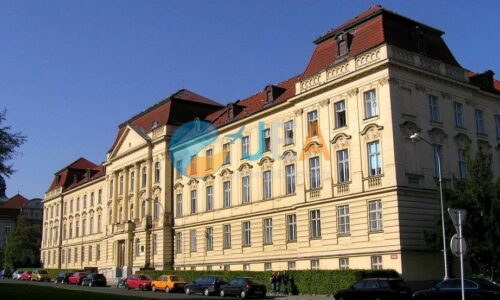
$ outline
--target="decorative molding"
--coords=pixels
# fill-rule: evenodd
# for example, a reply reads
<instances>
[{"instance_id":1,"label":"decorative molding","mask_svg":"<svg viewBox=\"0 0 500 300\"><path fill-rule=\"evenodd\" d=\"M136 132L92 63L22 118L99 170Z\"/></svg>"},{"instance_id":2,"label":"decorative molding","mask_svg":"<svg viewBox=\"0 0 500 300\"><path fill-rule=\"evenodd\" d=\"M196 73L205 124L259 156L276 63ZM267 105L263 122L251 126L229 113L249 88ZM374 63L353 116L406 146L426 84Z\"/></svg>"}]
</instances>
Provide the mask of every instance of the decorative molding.
<instances>
[{"instance_id":1,"label":"decorative molding","mask_svg":"<svg viewBox=\"0 0 500 300\"><path fill-rule=\"evenodd\" d=\"M181 183L176 183L174 186L174 190L176 190L183 189L184 185Z\"/></svg>"},{"instance_id":2,"label":"decorative molding","mask_svg":"<svg viewBox=\"0 0 500 300\"><path fill-rule=\"evenodd\" d=\"M359 92L359 89L357 88L355 88L350 90L347 93L347 95L350 97L356 96Z\"/></svg>"},{"instance_id":3,"label":"decorative molding","mask_svg":"<svg viewBox=\"0 0 500 300\"><path fill-rule=\"evenodd\" d=\"M454 139L458 146L458 147L463 149L469 146L471 142L471 140L466 134L462 133L458 133L458 134L454 136Z\"/></svg>"},{"instance_id":4,"label":"decorative molding","mask_svg":"<svg viewBox=\"0 0 500 300\"><path fill-rule=\"evenodd\" d=\"M329 105L330 101L330 99L325 99L323 101L322 99L319 103L321 108L322 107Z\"/></svg>"},{"instance_id":5,"label":"decorative molding","mask_svg":"<svg viewBox=\"0 0 500 300\"><path fill-rule=\"evenodd\" d=\"M331 142L334 146L335 149L342 149L346 148L350 146L350 141L352 137L351 135L348 135L344 133L337 133L339 134L335 135L331 141Z\"/></svg>"},{"instance_id":6,"label":"decorative molding","mask_svg":"<svg viewBox=\"0 0 500 300\"><path fill-rule=\"evenodd\" d=\"M222 177L227 176L233 174L233 170L232 172L229 168L225 168L221 170L219 174Z\"/></svg>"},{"instance_id":7,"label":"decorative molding","mask_svg":"<svg viewBox=\"0 0 500 300\"><path fill-rule=\"evenodd\" d=\"M432 143L439 144L443 144L445 140L446 140L448 136L441 128L434 127L428 131L428 133L430 137Z\"/></svg>"},{"instance_id":8,"label":"decorative molding","mask_svg":"<svg viewBox=\"0 0 500 300\"><path fill-rule=\"evenodd\" d=\"M322 146L323 145L316 141L311 141L311 142L307 144L304 148L305 153L306 152L310 152L308 151L312 148L321 148Z\"/></svg>"},{"instance_id":9,"label":"decorative molding","mask_svg":"<svg viewBox=\"0 0 500 300\"><path fill-rule=\"evenodd\" d=\"M421 132L421 128L415 123L411 121L406 121L399 125L403 135L406 139L410 139L409 138L412 134Z\"/></svg>"},{"instance_id":10,"label":"decorative molding","mask_svg":"<svg viewBox=\"0 0 500 300\"><path fill-rule=\"evenodd\" d=\"M299 116L303 114L303 109L298 109L294 111L295 116Z\"/></svg>"},{"instance_id":11,"label":"decorative molding","mask_svg":"<svg viewBox=\"0 0 500 300\"><path fill-rule=\"evenodd\" d=\"M381 78L378 80L378 84L382 86L383 86L390 83L391 79L390 80L389 76Z\"/></svg>"},{"instance_id":12,"label":"decorative molding","mask_svg":"<svg viewBox=\"0 0 500 300\"><path fill-rule=\"evenodd\" d=\"M239 166L237 170L241 172L241 171L245 169L250 169L254 167L250 164L246 162L243 163Z\"/></svg>"},{"instance_id":13,"label":"decorative molding","mask_svg":"<svg viewBox=\"0 0 500 300\"><path fill-rule=\"evenodd\" d=\"M365 135L369 133L371 130L371 132L375 131L379 132L377 131L383 130L384 127L376 124L375 123L371 123L371 124L366 125L362 131L360 133L361 135Z\"/></svg>"}]
</instances>

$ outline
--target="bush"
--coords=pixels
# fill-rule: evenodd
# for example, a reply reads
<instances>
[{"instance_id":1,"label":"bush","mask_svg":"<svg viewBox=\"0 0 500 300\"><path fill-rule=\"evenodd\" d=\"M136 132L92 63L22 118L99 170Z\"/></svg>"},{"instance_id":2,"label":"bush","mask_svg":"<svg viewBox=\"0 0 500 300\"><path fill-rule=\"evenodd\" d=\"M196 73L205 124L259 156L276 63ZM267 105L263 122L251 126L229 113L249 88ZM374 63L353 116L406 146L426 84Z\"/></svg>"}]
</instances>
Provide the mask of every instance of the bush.
<instances>
[{"instance_id":1,"label":"bush","mask_svg":"<svg viewBox=\"0 0 500 300\"><path fill-rule=\"evenodd\" d=\"M300 270L296 271L287 271L290 281L288 291L294 294L321 294L328 295L333 294L338 290L347 288L362 278L377 277L399 277L399 274L393 270ZM270 279L272 272L268 271L257 272L245 271L178 271L168 270L164 271L152 270L142 270L135 273L149 275L153 280L164 274L175 274L181 276L188 282L192 281L201 276L206 275L217 275L228 281L237 277L253 277L258 281L266 285L269 291L272 291Z\"/></svg>"},{"instance_id":2,"label":"bush","mask_svg":"<svg viewBox=\"0 0 500 300\"><path fill-rule=\"evenodd\" d=\"M79 270L73 269L44 269L48 272L50 279L55 279L61 271L62 272L66 272L73 273Z\"/></svg>"}]
</instances>

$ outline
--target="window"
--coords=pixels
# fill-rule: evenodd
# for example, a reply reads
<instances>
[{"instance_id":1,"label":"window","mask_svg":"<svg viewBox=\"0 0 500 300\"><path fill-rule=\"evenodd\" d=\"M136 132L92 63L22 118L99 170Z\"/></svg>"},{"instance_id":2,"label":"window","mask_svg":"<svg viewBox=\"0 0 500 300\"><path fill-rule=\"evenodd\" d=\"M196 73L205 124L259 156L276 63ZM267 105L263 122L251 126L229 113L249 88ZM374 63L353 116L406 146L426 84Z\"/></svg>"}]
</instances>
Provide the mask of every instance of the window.
<instances>
[{"instance_id":1,"label":"window","mask_svg":"<svg viewBox=\"0 0 500 300\"><path fill-rule=\"evenodd\" d=\"M433 95L430 95L428 96L429 102L430 120L433 121L438 121L439 119L439 114L438 99L437 97Z\"/></svg>"},{"instance_id":2,"label":"window","mask_svg":"<svg viewBox=\"0 0 500 300\"><path fill-rule=\"evenodd\" d=\"M434 144L433 147L434 151L433 155L434 165L434 177L439 177L440 168L441 168L440 162L442 158L442 146L440 145Z\"/></svg>"},{"instance_id":3,"label":"window","mask_svg":"<svg viewBox=\"0 0 500 300\"><path fill-rule=\"evenodd\" d=\"M250 221L246 221L242 223L243 231L243 236L242 245L245 246L251 246L251 226Z\"/></svg>"},{"instance_id":4,"label":"window","mask_svg":"<svg viewBox=\"0 0 500 300\"><path fill-rule=\"evenodd\" d=\"M319 157L314 157L309 159L310 183L310 189L316 189L320 187L320 174Z\"/></svg>"},{"instance_id":5,"label":"window","mask_svg":"<svg viewBox=\"0 0 500 300\"><path fill-rule=\"evenodd\" d=\"M75 229L75 237L79 237L79 233L80 229L79 225L79 221L77 219Z\"/></svg>"},{"instance_id":6,"label":"window","mask_svg":"<svg viewBox=\"0 0 500 300\"><path fill-rule=\"evenodd\" d=\"M318 132L318 118L317 111L315 110L313 111L312 111L307 114L308 122L308 134L310 137L315 136L317 136Z\"/></svg>"},{"instance_id":7,"label":"window","mask_svg":"<svg viewBox=\"0 0 500 300\"><path fill-rule=\"evenodd\" d=\"M339 269L342 270L348 270L349 268L349 259L344 257L345 258L339 258Z\"/></svg>"},{"instance_id":8,"label":"window","mask_svg":"<svg viewBox=\"0 0 500 300\"><path fill-rule=\"evenodd\" d=\"M335 127L338 128L343 127L347 125L346 120L346 115L345 100L340 100L342 101L339 101L334 104L335 114Z\"/></svg>"},{"instance_id":9,"label":"window","mask_svg":"<svg viewBox=\"0 0 500 300\"><path fill-rule=\"evenodd\" d=\"M119 194L122 195L123 193L124 183L124 179L123 175L120 175L119 180ZM84 209L86 205L86 199L84 195Z\"/></svg>"},{"instance_id":10,"label":"window","mask_svg":"<svg viewBox=\"0 0 500 300\"><path fill-rule=\"evenodd\" d=\"M212 227L208 227L207 229L206 227L206 249L209 250L213 250L213 229Z\"/></svg>"},{"instance_id":11,"label":"window","mask_svg":"<svg viewBox=\"0 0 500 300\"><path fill-rule=\"evenodd\" d=\"M213 149L210 149L206 150L206 169L208 170L213 168Z\"/></svg>"},{"instance_id":12,"label":"window","mask_svg":"<svg viewBox=\"0 0 500 300\"><path fill-rule=\"evenodd\" d=\"M129 210L129 220L134 220L134 209L133 204L131 204Z\"/></svg>"},{"instance_id":13,"label":"window","mask_svg":"<svg viewBox=\"0 0 500 300\"><path fill-rule=\"evenodd\" d=\"M463 109L462 104L458 102L454 102L454 108L455 122L455 126L461 128L465 127L464 126L463 117Z\"/></svg>"},{"instance_id":14,"label":"window","mask_svg":"<svg viewBox=\"0 0 500 300\"><path fill-rule=\"evenodd\" d=\"M146 188L147 178L147 169L148 168L144 167L142 169L142 179L141 186L142 188Z\"/></svg>"},{"instance_id":15,"label":"window","mask_svg":"<svg viewBox=\"0 0 500 300\"><path fill-rule=\"evenodd\" d=\"M71 221L69 224L69 238L71 239L73 236L73 224ZM47 236L47 234L44 235Z\"/></svg>"},{"instance_id":16,"label":"window","mask_svg":"<svg viewBox=\"0 0 500 300\"><path fill-rule=\"evenodd\" d=\"M271 171L269 170L264 172L263 173L263 198L266 199L270 199L272 196L272 190Z\"/></svg>"},{"instance_id":17,"label":"window","mask_svg":"<svg viewBox=\"0 0 500 300\"><path fill-rule=\"evenodd\" d=\"M376 91L373 89L366 92L364 92L364 96L365 114L365 118L370 118L376 116L377 116L377 108Z\"/></svg>"},{"instance_id":18,"label":"window","mask_svg":"<svg viewBox=\"0 0 500 300\"><path fill-rule=\"evenodd\" d=\"M296 214L286 215L287 225L287 241L289 242L293 242L297 240L297 221Z\"/></svg>"},{"instance_id":19,"label":"window","mask_svg":"<svg viewBox=\"0 0 500 300\"><path fill-rule=\"evenodd\" d=\"M130 174L130 191L134 191L135 181L135 173L133 170Z\"/></svg>"},{"instance_id":20,"label":"window","mask_svg":"<svg viewBox=\"0 0 500 300\"><path fill-rule=\"evenodd\" d=\"M98 194L98 204L101 204L102 202L102 189L99 189Z\"/></svg>"},{"instance_id":21,"label":"window","mask_svg":"<svg viewBox=\"0 0 500 300\"><path fill-rule=\"evenodd\" d=\"M140 255L140 239L138 238L136 238L135 243L135 255L138 256Z\"/></svg>"},{"instance_id":22,"label":"window","mask_svg":"<svg viewBox=\"0 0 500 300\"><path fill-rule=\"evenodd\" d=\"M223 182L223 193L224 207L226 208L231 206L231 183L230 181L227 181Z\"/></svg>"},{"instance_id":23,"label":"window","mask_svg":"<svg viewBox=\"0 0 500 300\"><path fill-rule=\"evenodd\" d=\"M119 209L119 214L118 219L120 223L123 222L123 209L121 206Z\"/></svg>"},{"instance_id":24,"label":"window","mask_svg":"<svg viewBox=\"0 0 500 300\"><path fill-rule=\"evenodd\" d=\"M75 200L71 199L70 204L70 213L73 213L73 207L74 201Z\"/></svg>"},{"instance_id":25,"label":"window","mask_svg":"<svg viewBox=\"0 0 500 300\"><path fill-rule=\"evenodd\" d=\"M242 203L245 204L249 203L250 201L250 177L248 176L243 176L242 179Z\"/></svg>"},{"instance_id":26,"label":"window","mask_svg":"<svg viewBox=\"0 0 500 300\"><path fill-rule=\"evenodd\" d=\"M112 179L110 180L109 191L109 197L112 198L113 196L114 180Z\"/></svg>"},{"instance_id":27,"label":"window","mask_svg":"<svg viewBox=\"0 0 500 300\"><path fill-rule=\"evenodd\" d=\"M380 145L379 141L373 141L375 142L368 143L368 152L369 172L369 176L373 176L380 175L381 173L381 162Z\"/></svg>"},{"instance_id":28,"label":"window","mask_svg":"<svg viewBox=\"0 0 500 300\"><path fill-rule=\"evenodd\" d=\"M286 193L287 195L294 194L295 192L295 166L294 164L290 164L290 165L285 166L286 176Z\"/></svg>"},{"instance_id":29,"label":"window","mask_svg":"<svg viewBox=\"0 0 500 300\"><path fill-rule=\"evenodd\" d=\"M67 259L68 263L71 263L71 249L68 249L67 252Z\"/></svg>"},{"instance_id":30,"label":"window","mask_svg":"<svg viewBox=\"0 0 500 300\"><path fill-rule=\"evenodd\" d=\"M371 269L374 270L382 270L383 266L382 265L382 256L371 256Z\"/></svg>"},{"instance_id":31,"label":"window","mask_svg":"<svg viewBox=\"0 0 500 300\"><path fill-rule=\"evenodd\" d=\"M113 222L112 218L113 214L112 215L112 211L110 208L109 214L108 223L110 226Z\"/></svg>"},{"instance_id":32,"label":"window","mask_svg":"<svg viewBox=\"0 0 500 300\"><path fill-rule=\"evenodd\" d=\"M288 270L296 270L296 262L294 261L290 262L288 262Z\"/></svg>"},{"instance_id":33,"label":"window","mask_svg":"<svg viewBox=\"0 0 500 300\"><path fill-rule=\"evenodd\" d=\"M62 239L65 240L67 236L67 228L66 226L68 225L64 224L63 225Z\"/></svg>"},{"instance_id":34,"label":"window","mask_svg":"<svg viewBox=\"0 0 500 300\"><path fill-rule=\"evenodd\" d=\"M94 233L94 219L91 215L89 223L89 233L92 234Z\"/></svg>"},{"instance_id":35,"label":"window","mask_svg":"<svg viewBox=\"0 0 500 300\"><path fill-rule=\"evenodd\" d=\"M311 269L312 270L319 270L320 268L319 264L319 260L312 260L310 261Z\"/></svg>"},{"instance_id":36,"label":"window","mask_svg":"<svg viewBox=\"0 0 500 300\"><path fill-rule=\"evenodd\" d=\"M231 248L231 225L224 225L223 228L223 244L224 248Z\"/></svg>"},{"instance_id":37,"label":"window","mask_svg":"<svg viewBox=\"0 0 500 300\"><path fill-rule=\"evenodd\" d=\"M272 244L273 242L273 231L272 218L266 218L268 219L264 219L264 244Z\"/></svg>"},{"instance_id":38,"label":"window","mask_svg":"<svg viewBox=\"0 0 500 300\"><path fill-rule=\"evenodd\" d=\"M382 205L381 200L373 200L375 201L370 201L368 202L369 212L369 224L370 230L371 232L376 231L380 231L383 229L382 218Z\"/></svg>"},{"instance_id":39,"label":"window","mask_svg":"<svg viewBox=\"0 0 500 300\"><path fill-rule=\"evenodd\" d=\"M467 176L467 169L466 158L466 154L465 150L458 150L459 164L459 174L461 179L465 179Z\"/></svg>"},{"instance_id":40,"label":"window","mask_svg":"<svg viewBox=\"0 0 500 300\"><path fill-rule=\"evenodd\" d=\"M157 253L157 234L152 234L152 247L153 255L156 255Z\"/></svg>"},{"instance_id":41,"label":"window","mask_svg":"<svg viewBox=\"0 0 500 300\"><path fill-rule=\"evenodd\" d=\"M94 205L94 192L91 192L90 201L90 206L93 207Z\"/></svg>"},{"instance_id":42,"label":"window","mask_svg":"<svg viewBox=\"0 0 500 300\"><path fill-rule=\"evenodd\" d=\"M349 163L348 150L345 149L337 151L337 158L338 178L338 182L340 183L344 183L349 182Z\"/></svg>"},{"instance_id":43,"label":"window","mask_svg":"<svg viewBox=\"0 0 500 300\"><path fill-rule=\"evenodd\" d=\"M88 249L88 261L92 261L93 254L92 251L93 253L92 248L92 246L89 246Z\"/></svg>"},{"instance_id":44,"label":"window","mask_svg":"<svg viewBox=\"0 0 500 300\"><path fill-rule=\"evenodd\" d=\"M337 206L337 213L338 221L337 219L338 225L338 231L340 235L345 235L350 234L350 225L349 206L347 205Z\"/></svg>"},{"instance_id":45,"label":"window","mask_svg":"<svg viewBox=\"0 0 500 300\"><path fill-rule=\"evenodd\" d=\"M102 215L99 214L97 220L97 228L98 232L102 232Z\"/></svg>"},{"instance_id":46,"label":"window","mask_svg":"<svg viewBox=\"0 0 500 300\"><path fill-rule=\"evenodd\" d=\"M100 259L100 244L97 244L96 247L96 261L99 261Z\"/></svg>"},{"instance_id":47,"label":"window","mask_svg":"<svg viewBox=\"0 0 500 300\"><path fill-rule=\"evenodd\" d=\"M154 176L155 183L159 183L160 181L160 162L156 162L155 165L155 178Z\"/></svg>"},{"instance_id":48,"label":"window","mask_svg":"<svg viewBox=\"0 0 500 300\"><path fill-rule=\"evenodd\" d=\"M310 237L313 239L321 238L321 225L320 214L320 210L311 210L310 213Z\"/></svg>"},{"instance_id":49,"label":"window","mask_svg":"<svg viewBox=\"0 0 500 300\"><path fill-rule=\"evenodd\" d=\"M294 139L293 126L294 128L293 120L291 120L284 123L285 144L285 145L289 145L294 143Z\"/></svg>"},{"instance_id":50,"label":"window","mask_svg":"<svg viewBox=\"0 0 500 300\"><path fill-rule=\"evenodd\" d=\"M337 57L341 57L347 54L348 52L347 34L343 33L344 34L340 34L337 38L338 49L338 53Z\"/></svg>"},{"instance_id":51,"label":"window","mask_svg":"<svg viewBox=\"0 0 500 300\"><path fill-rule=\"evenodd\" d=\"M142 203L141 208L141 216L143 219L146 215L146 201L145 199Z\"/></svg>"},{"instance_id":52,"label":"window","mask_svg":"<svg viewBox=\"0 0 500 300\"><path fill-rule=\"evenodd\" d=\"M223 164L229 164L230 162L231 151L230 150L230 143L227 143L223 144Z\"/></svg>"},{"instance_id":53,"label":"window","mask_svg":"<svg viewBox=\"0 0 500 300\"><path fill-rule=\"evenodd\" d=\"M80 209L80 199L78 196L76 206L76 210L79 211Z\"/></svg>"},{"instance_id":54,"label":"window","mask_svg":"<svg viewBox=\"0 0 500 300\"><path fill-rule=\"evenodd\" d=\"M74 261L75 263L78 262L78 250L75 246L74 251Z\"/></svg>"},{"instance_id":55,"label":"window","mask_svg":"<svg viewBox=\"0 0 500 300\"><path fill-rule=\"evenodd\" d=\"M81 262L84 262L84 259L85 249L83 245L81 248Z\"/></svg>"},{"instance_id":56,"label":"window","mask_svg":"<svg viewBox=\"0 0 500 300\"><path fill-rule=\"evenodd\" d=\"M213 210L213 186L210 186L206 187L206 210L209 211Z\"/></svg>"},{"instance_id":57,"label":"window","mask_svg":"<svg viewBox=\"0 0 500 300\"><path fill-rule=\"evenodd\" d=\"M160 218L160 213L161 209L160 207L160 203L158 199L159 198L155 198L154 205L154 213L153 211L154 218L155 220L159 220Z\"/></svg>"},{"instance_id":58,"label":"window","mask_svg":"<svg viewBox=\"0 0 500 300\"><path fill-rule=\"evenodd\" d=\"M243 264L243 271L250 271L250 264Z\"/></svg>"},{"instance_id":59,"label":"window","mask_svg":"<svg viewBox=\"0 0 500 300\"><path fill-rule=\"evenodd\" d=\"M182 233L178 232L175 235L175 252L178 253L182 253Z\"/></svg>"},{"instance_id":60,"label":"window","mask_svg":"<svg viewBox=\"0 0 500 300\"><path fill-rule=\"evenodd\" d=\"M65 251L66 250L62 249L61 254L61 263L64 264L65 264Z\"/></svg>"},{"instance_id":61,"label":"window","mask_svg":"<svg viewBox=\"0 0 500 300\"><path fill-rule=\"evenodd\" d=\"M197 192L196 190L192 190L191 193L191 205L190 210L191 208L191 214L195 214L197 211Z\"/></svg>"},{"instance_id":62,"label":"window","mask_svg":"<svg viewBox=\"0 0 500 300\"><path fill-rule=\"evenodd\" d=\"M182 176L182 160L178 160L176 163L176 179L180 179Z\"/></svg>"},{"instance_id":63,"label":"window","mask_svg":"<svg viewBox=\"0 0 500 300\"><path fill-rule=\"evenodd\" d=\"M197 157L198 156L195 155L191 156L190 171L191 175L196 174L197 172Z\"/></svg>"},{"instance_id":64,"label":"window","mask_svg":"<svg viewBox=\"0 0 500 300\"><path fill-rule=\"evenodd\" d=\"M264 143L264 147L263 151L266 152L271 151L271 142L270 129L268 128L269 129L264 129L263 134Z\"/></svg>"},{"instance_id":65,"label":"window","mask_svg":"<svg viewBox=\"0 0 500 300\"><path fill-rule=\"evenodd\" d=\"M245 159L249 157L250 146L249 143L249 136L246 136L242 137L242 158Z\"/></svg>"},{"instance_id":66,"label":"window","mask_svg":"<svg viewBox=\"0 0 500 300\"><path fill-rule=\"evenodd\" d=\"M176 215L177 217L181 217L182 215L182 194L177 194L176 197Z\"/></svg>"},{"instance_id":67,"label":"window","mask_svg":"<svg viewBox=\"0 0 500 300\"><path fill-rule=\"evenodd\" d=\"M271 263L267 262L269 263L264 263L264 271L272 271L272 263Z\"/></svg>"},{"instance_id":68,"label":"window","mask_svg":"<svg viewBox=\"0 0 500 300\"><path fill-rule=\"evenodd\" d=\"M495 117L496 129L496 135L497 139L500 139L500 115L496 115Z\"/></svg>"},{"instance_id":69,"label":"window","mask_svg":"<svg viewBox=\"0 0 500 300\"><path fill-rule=\"evenodd\" d=\"M475 110L476 131L477 133L478 134L483 134L485 133L484 126L484 114L482 110Z\"/></svg>"}]
</instances>

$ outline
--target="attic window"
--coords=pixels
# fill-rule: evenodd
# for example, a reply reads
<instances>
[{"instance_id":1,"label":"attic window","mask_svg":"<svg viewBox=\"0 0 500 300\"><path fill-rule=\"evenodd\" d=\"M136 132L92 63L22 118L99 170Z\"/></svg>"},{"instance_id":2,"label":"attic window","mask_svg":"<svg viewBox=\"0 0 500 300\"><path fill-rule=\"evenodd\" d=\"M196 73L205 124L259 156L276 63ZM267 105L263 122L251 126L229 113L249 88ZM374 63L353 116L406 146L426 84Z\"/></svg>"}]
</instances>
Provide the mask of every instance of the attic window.
<instances>
[{"instance_id":1,"label":"attic window","mask_svg":"<svg viewBox=\"0 0 500 300\"><path fill-rule=\"evenodd\" d=\"M267 89L266 96L266 102L272 102L273 100L272 90L269 86Z\"/></svg>"},{"instance_id":2,"label":"attic window","mask_svg":"<svg viewBox=\"0 0 500 300\"><path fill-rule=\"evenodd\" d=\"M338 53L337 58L342 57L348 54L349 53L350 39L350 35L347 33L342 33L338 35L336 39L337 41L337 46L338 48L337 55Z\"/></svg>"},{"instance_id":3,"label":"attic window","mask_svg":"<svg viewBox=\"0 0 500 300\"><path fill-rule=\"evenodd\" d=\"M152 125L152 129L154 129L158 127L159 123L157 120L155 120Z\"/></svg>"},{"instance_id":4,"label":"attic window","mask_svg":"<svg viewBox=\"0 0 500 300\"><path fill-rule=\"evenodd\" d=\"M427 49L426 44L424 37L424 33L420 26L415 26L412 31L411 37L415 47L415 50L419 52L426 52Z\"/></svg>"}]
</instances>

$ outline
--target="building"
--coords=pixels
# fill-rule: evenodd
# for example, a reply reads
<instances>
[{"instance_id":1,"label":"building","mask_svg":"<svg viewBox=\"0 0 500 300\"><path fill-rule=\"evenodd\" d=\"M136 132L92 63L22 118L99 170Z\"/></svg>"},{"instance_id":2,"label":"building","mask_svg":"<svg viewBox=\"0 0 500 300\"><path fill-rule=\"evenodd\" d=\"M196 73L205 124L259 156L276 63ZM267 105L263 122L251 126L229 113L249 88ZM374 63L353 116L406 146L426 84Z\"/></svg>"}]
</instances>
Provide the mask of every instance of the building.
<instances>
[{"instance_id":1,"label":"building","mask_svg":"<svg viewBox=\"0 0 500 300\"><path fill-rule=\"evenodd\" d=\"M3 260L8 237L14 230L17 224L18 218L23 218L32 224L38 225L40 229L40 234L42 229L42 214L43 208L42 199L36 198L30 200L19 194L18 194L0 203L0 258ZM0 190L0 196L3 194ZM41 234L40 237L39 243L41 239Z\"/></svg>"},{"instance_id":2,"label":"building","mask_svg":"<svg viewBox=\"0 0 500 300\"><path fill-rule=\"evenodd\" d=\"M45 214L44 224L52 222L55 232L62 231L64 237L41 249L46 267L98 266L116 276L146 267L203 270L273 270L296 269L393 268L409 280L441 278L443 266L441 254L429 251L424 242L423 230L434 230L440 202L436 193L436 152L441 154L443 177L466 176L465 150L479 147L494 154L494 170L500 171L500 82L493 79L493 72L473 73L460 66L442 38L442 31L376 6L314 40L316 47L304 72L278 84L267 86L257 94L224 106L184 89L121 125L117 137L102 167L88 162L77 169L82 175L69 184L71 176L58 172L44 200L45 209L56 207L61 217ZM101 203L86 208L102 211L102 231L90 233L83 224L90 213L84 209L64 210L96 190L103 190ZM417 131L435 145L413 144L408 136ZM98 168L102 175L84 175L86 169ZM44 243L53 236L45 231ZM186 110L173 108L181 103ZM208 124L215 130L205 131Z\"/></svg>"}]
</instances>

